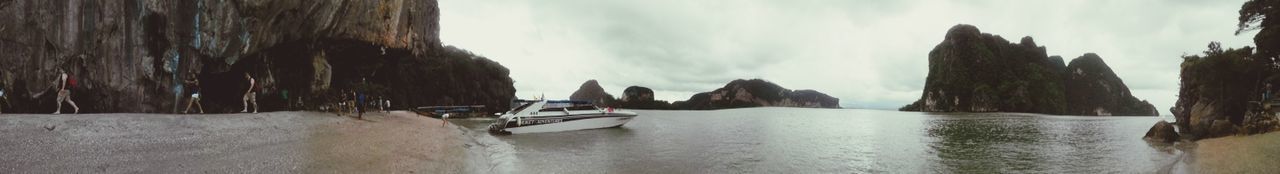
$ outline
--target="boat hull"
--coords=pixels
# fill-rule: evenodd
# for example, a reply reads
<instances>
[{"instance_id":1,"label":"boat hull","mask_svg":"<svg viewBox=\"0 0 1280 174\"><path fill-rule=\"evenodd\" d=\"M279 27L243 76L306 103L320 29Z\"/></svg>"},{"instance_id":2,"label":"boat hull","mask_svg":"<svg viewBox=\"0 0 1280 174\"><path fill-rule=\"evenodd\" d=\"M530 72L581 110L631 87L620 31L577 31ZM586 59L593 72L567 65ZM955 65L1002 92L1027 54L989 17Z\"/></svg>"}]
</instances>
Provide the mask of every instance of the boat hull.
<instances>
[{"instance_id":1,"label":"boat hull","mask_svg":"<svg viewBox=\"0 0 1280 174\"><path fill-rule=\"evenodd\" d=\"M636 115L622 114L610 114L606 115L576 116L549 117L543 118L527 118L510 120L506 120L504 125L494 125L497 127L491 127L491 131L499 133L509 133L514 134L529 133L552 132L593 129L619 127L633 119Z\"/></svg>"}]
</instances>

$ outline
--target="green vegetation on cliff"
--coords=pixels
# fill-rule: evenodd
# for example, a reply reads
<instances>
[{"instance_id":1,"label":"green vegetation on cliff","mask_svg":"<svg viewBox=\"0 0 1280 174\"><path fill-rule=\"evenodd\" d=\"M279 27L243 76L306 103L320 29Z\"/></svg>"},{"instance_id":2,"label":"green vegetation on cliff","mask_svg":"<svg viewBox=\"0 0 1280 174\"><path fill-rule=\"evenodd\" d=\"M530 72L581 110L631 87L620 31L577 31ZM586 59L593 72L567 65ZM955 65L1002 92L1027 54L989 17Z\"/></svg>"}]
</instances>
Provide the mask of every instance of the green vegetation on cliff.
<instances>
[{"instance_id":1,"label":"green vegetation on cliff","mask_svg":"<svg viewBox=\"0 0 1280 174\"><path fill-rule=\"evenodd\" d=\"M1170 110L1174 115L1179 134L1153 133L1159 129L1169 129L1167 124L1156 123L1145 138L1167 142L1182 138L1194 140L1240 134L1254 134L1280 130L1280 123L1277 124L1275 112L1265 111L1263 95L1266 91L1277 92L1275 87L1268 89L1265 84L1280 85L1280 42L1280 0L1251 0L1242 4L1235 34L1239 35L1247 31L1259 30L1254 39L1257 48L1249 47L1223 49L1219 42L1211 42L1203 55L1183 55L1180 67L1180 88L1177 102Z\"/></svg>"},{"instance_id":2,"label":"green vegetation on cliff","mask_svg":"<svg viewBox=\"0 0 1280 174\"><path fill-rule=\"evenodd\" d=\"M317 109L338 100L341 92L354 89L378 97L389 97L395 109L427 105L461 105L484 104L492 111L501 111L508 107L514 91L507 69L492 61L457 48L443 46L439 38L439 8L435 0L397 2L276 0L250 2L207 0L168 1L128 0L109 1L0 1L0 11L9 12L0 19L0 60L0 84L4 84L8 98L14 105L5 111L49 113L53 111L56 94L52 89L57 70L64 69L80 82L71 98L83 108L82 112L174 112L184 106L191 91L181 81L195 74L201 81L202 102L205 110L216 113L241 110L241 97L248 86L242 74L250 72L262 89L257 96L262 111L293 109Z\"/></svg>"},{"instance_id":3,"label":"green vegetation on cliff","mask_svg":"<svg viewBox=\"0 0 1280 174\"><path fill-rule=\"evenodd\" d=\"M585 83L571 96L571 100L587 100L594 101L603 106L637 109L705 110L753 107L795 107L818 108L839 108L839 99L814 90L790 90L768 81L757 79L746 80L739 79L730 82L723 87L712 91L695 94L685 101L678 101L671 103L661 100L654 100L653 90L645 87L631 86L625 89L622 99L615 99L601 89L595 80L590 80Z\"/></svg>"},{"instance_id":4,"label":"green vegetation on cliff","mask_svg":"<svg viewBox=\"0 0 1280 174\"><path fill-rule=\"evenodd\" d=\"M1124 110L1123 115L1156 115L1154 109L1145 109L1151 112L1126 112L1132 108L1154 108L1151 104L1134 100L1127 88L1095 54L1087 54L1081 58L1098 60L1087 63L1078 63L1074 59L1071 67L1065 66L1060 56L1047 56L1045 47L1036 45L1032 37L1023 37L1019 43L1012 43L999 36L981 32L974 26L961 24L953 27L947 32L944 40L929 53L929 72L920 100L898 109L904 111L949 112L1018 112L1081 115L1111 115L1113 110ZM1071 107L1091 105L1099 101L1110 104L1102 107L1090 107L1088 113ZM1103 90L1068 89L1069 83L1077 83L1081 86L1092 86ZM1082 92L1096 97L1068 98L1069 92ZM1082 70L1077 73L1068 73L1072 70Z\"/></svg>"},{"instance_id":5,"label":"green vegetation on cliff","mask_svg":"<svg viewBox=\"0 0 1280 174\"><path fill-rule=\"evenodd\" d=\"M1235 131L1225 132L1215 131L1210 128L1216 122L1229 122L1233 126L1241 126L1248 127L1260 122L1256 119L1266 112L1256 112L1259 106L1249 101L1261 101L1265 83L1280 84L1280 79L1276 78L1276 70L1268 60L1259 58L1254 53L1254 48L1249 47L1222 50L1217 42L1209 44L1209 50L1202 55L1195 55L1183 56L1183 62L1181 66L1179 100L1171 110L1177 120L1176 124L1184 129L1181 133L1198 137L1214 137L1236 133Z\"/></svg>"},{"instance_id":6,"label":"green vegetation on cliff","mask_svg":"<svg viewBox=\"0 0 1280 174\"><path fill-rule=\"evenodd\" d=\"M1051 61L1045 52L1045 48L1034 44L1033 38L1025 37L1017 45L998 36L980 32L976 27L969 25L957 25L949 30L944 41L936 46L929 54L929 72L921 99L899 110L911 111L952 112L1026 112L1060 114L1065 112L1066 101L1063 87L1062 72L1053 70L1061 69L1060 64Z\"/></svg>"},{"instance_id":7,"label":"green vegetation on cliff","mask_svg":"<svg viewBox=\"0 0 1280 174\"><path fill-rule=\"evenodd\" d=\"M786 107L831 108L839 108L839 99L813 90L798 90L794 91L782 87L776 84L760 79L753 79L749 80L739 79L730 82L723 87L710 92L705 92L696 94L686 101L682 101L673 103L673 107L681 109L703 110L769 106Z\"/></svg>"}]
</instances>

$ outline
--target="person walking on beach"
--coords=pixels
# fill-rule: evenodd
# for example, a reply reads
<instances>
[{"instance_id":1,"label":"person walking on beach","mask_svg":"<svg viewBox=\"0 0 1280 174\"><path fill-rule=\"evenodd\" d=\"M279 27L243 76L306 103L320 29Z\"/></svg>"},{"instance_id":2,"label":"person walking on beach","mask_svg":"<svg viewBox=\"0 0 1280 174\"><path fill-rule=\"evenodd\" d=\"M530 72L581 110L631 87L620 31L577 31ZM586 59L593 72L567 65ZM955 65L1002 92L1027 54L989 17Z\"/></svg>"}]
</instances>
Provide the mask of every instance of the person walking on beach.
<instances>
[{"instance_id":1,"label":"person walking on beach","mask_svg":"<svg viewBox=\"0 0 1280 174\"><path fill-rule=\"evenodd\" d=\"M337 115L340 116L344 116L344 112L346 112L346 109L349 97L348 98L348 94L346 90L342 90L341 92L340 90L340 98L337 103L335 110L337 111Z\"/></svg>"},{"instance_id":2,"label":"person walking on beach","mask_svg":"<svg viewBox=\"0 0 1280 174\"><path fill-rule=\"evenodd\" d=\"M187 84L191 94L189 100L188 104L186 108L183 112L185 114L189 112L193 104L197 107L199 113L203 114L204 112L201 104L199 103L200 99L200 85L196 74L192 73L189 78L185 81Z\"/></svg>"},{"instance_id":3,"label":"person walking on beach","mask_svg":"<svg viewBox=\"0 0 1280 174\"><path fill-rule=\"evenodd\" d=\"M0 102L4 102L5 105L9 104L8 103L7 98L5 95L5 91L4 86L1 82L0 85ZM2 105L0 105L0 114L4 113L2 111L4 106Z\"/></svg>"},{"instance_id":4,"label":"person walking on beach","mask_svg":"<svg viewBox=\"0 0 1280 174\"><path fill-rule=\"evenodd\" d=\"M358 117L358 119L363 119L363 113L365 112L366 108L366 100L367 96L362 92L357 92L356 95L356 110Z\"/></svg>"},{"instance_id":5,"label":"person walking on beach","mask_svg":"<svg viewBox=\"0 0 1280 174\"><path fill-rule=\"evenodd\" d=\"M348 100L345 101L347 106L346 110L348 113L353 115L356 114L356 110L358 109L356 105L358 104L356 100L357 100L357 95L355 90L350 90L348 95L349 96Z\"/></svg>"},{"instance_id":6,"label":"person walking on beach","mask_svg":"<svg viewBox=\"0 0 1280 174\"><path fill-rule=\"evenodd\" d=\"M62 69L58 69L59 75L57 83L59 88L57 95L57 111L51 114L60 114L62 104L64 101L69 104L74 108L74 113L78 114L79 108L71 99L70 88L74 88L76 85L76 81Z\"/></svg>"},{"instance_id":7,"label":"person walking on beach","mask_svg":"<svg viewBox=\"0 0 1280 174\"><path fill-rule=\"evenodd\" d=\"M382 112L387 112L385 103L384 105L385 98L381 96L379 96L377 100L374 100L375 105L377 105L381 113Z\"/></svg>"},{"instance_id":8,"label":"person walking on beach","mask_svg":"<svg viewBox=\"0 0 1280 174\"><path fill-rule=\"evenodd\" d=\"M244 94L243 103L244 109L240 112L244 113L249 111L249 104L253 104L253 113L257 113L259 108L256 102L256 93L255 89L258 88L256 84L254 79L250 75L250 74L246 72L245 77L247 80L249 85Z\"/></svg>"}]
</instances>

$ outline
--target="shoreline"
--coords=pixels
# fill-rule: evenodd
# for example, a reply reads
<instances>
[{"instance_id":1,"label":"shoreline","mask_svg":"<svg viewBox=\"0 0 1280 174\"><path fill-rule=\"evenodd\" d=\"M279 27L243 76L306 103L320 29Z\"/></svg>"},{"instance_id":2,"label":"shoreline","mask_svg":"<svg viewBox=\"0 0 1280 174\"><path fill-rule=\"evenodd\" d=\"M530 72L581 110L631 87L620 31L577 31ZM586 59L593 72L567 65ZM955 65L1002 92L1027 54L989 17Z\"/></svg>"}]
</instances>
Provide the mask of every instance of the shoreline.
<instances>
[{"instance_id":1,"label":"shoreline","mask_svg":"<svg viewBox=\"0 0 1280 174\"><path fill-rule=\"evenodd\" d=\"M1196 141L1192 151L1185 152L1191 155L1182 160L1189 165L1188 170L1193 173L1249 173L1263 171L1280 171L1280 165L1276 165L1276 161L1280 159L1280 131L1244 136L1231 136L1205 139Z\"/></svg>"},{"instance_id":2,"label":"shoreline","mask_svg":"<svg viewBox=\"0 0 1280 174\"><path fill-rule=\"evenodd\" d=\"M69 114L59 115L37 114L0 114L0 150L0 173L20 173L38 171L61 173L181 173L230 171L254 173L458 173L468 172L468 143L472 137L464 135L463 130L451 124L441 126L441 120L421 116L405 111L394 111L390 113L365 113L365 120L358 120L351 116L342 117L323 112L272 112L253 114L192 114L186 115L164 114Z\"/></svg>"}]
</instances>

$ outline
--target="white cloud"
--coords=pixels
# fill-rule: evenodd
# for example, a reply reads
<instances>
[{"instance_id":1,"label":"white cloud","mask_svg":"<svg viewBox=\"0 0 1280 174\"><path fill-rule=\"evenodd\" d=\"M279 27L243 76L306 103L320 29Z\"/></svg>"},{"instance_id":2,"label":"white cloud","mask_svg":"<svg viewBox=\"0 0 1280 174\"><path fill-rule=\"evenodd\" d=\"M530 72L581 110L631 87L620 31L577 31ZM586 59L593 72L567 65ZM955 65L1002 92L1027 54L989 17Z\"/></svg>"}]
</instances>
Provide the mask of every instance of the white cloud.
<instances>
[{"instance_id":1,"label":"white cloud","mask_svg":"<svg viewBox=\"0 0 1280 174\"><path fill-rule=\"evenodd\" d=\"M1060 55L1069 60L1089 52L1098 53L1132 89L1138 98L1149 100L1163 112L1176 101L1179 55L1199 53L1209 41L1221 41L1229 47L1251 46L1251 35L1233 36L1237 11L1243 0L1217 1L1175 1L1153 0L1119 1L1033 1L999 0L957 2L929 0L901 1L836 1L814 0L782 1L694 1L672 0L640 1L601 0L597 1L571 0L523 1L519 0L441 0L441 36L443 41L488 57L510 68L520 98L544 94L550 98L565 98L585 80L596 79L612 94L619 95L626 86L637 85L653 88L657 99L673 101L684 100L695 93L713 90L734 79L745 78L762 78L792 89L813 89L841 98L842 105L892 109L918 99L927 70L927 53L940 41L951 26L962 23L975 25L984 32L1000 35L1014 42L1024 36L1032 36L1038 44L1046 46L1050 55Z\"/></svg>"}]
</instances>

